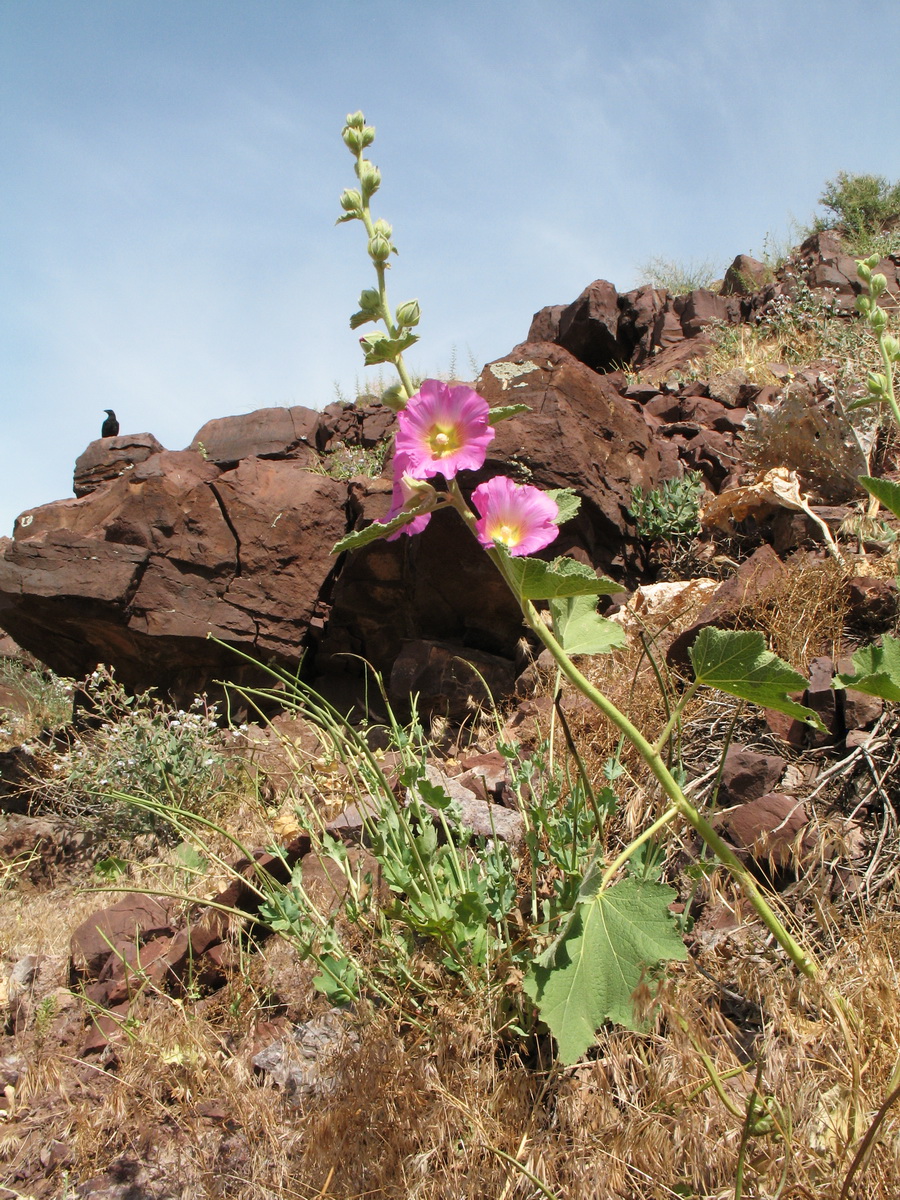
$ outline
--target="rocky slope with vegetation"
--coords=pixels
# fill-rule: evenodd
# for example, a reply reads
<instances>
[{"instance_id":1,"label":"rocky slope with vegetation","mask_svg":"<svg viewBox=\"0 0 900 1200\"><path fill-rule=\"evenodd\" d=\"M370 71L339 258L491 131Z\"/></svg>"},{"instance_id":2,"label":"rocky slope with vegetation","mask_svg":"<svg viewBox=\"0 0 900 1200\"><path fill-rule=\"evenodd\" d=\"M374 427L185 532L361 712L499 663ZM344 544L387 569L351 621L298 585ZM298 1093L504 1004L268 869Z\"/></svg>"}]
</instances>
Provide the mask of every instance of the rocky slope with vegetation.
<instances>
[{"instance_id":1,"label":"rocky slope with vegetation","mask_svg":"<svg viewBox=\"0 0 900 1200\"><path fill-rule=\"evenodd\" d=\"M75 497L22 514L0 561L0 622L9 632L0 682L0 1012L0 1197L389 1197L894 1197L900 1177L897 714L890 700L831 684L860 644L897 632L897 519L874 510L857 476L896 477L896 433L858 402L878 364L876 339L855 312L858 254L879 254L885 319L897 330L900 195L881 180L841 175L822 196L835 219L777 263L738 256L720 283L684 289L670 276L625 294L598 280L570 304L540 311L523 343L485 368L475 386L493 407L523 401L530 410L500 425L483 470L460 477L466 493L499 469L544 488L574 488L583 504L552 548L615 579L605 613L625 631L620 647L582 662L587 677L643 728L664 727L702 628L757 630L807 685L796 698L817 714L818 726L703 690L684 712L670 766L797 936L816 950L820 976L801 985L740 891L688 829L644 844L625 877L667 886L685 958L630 982L639 1017L602 1025L581 1060L565 1067L523 984L533 952L599 859L605 867L663 811L647 767L522 634L516 608L460 523L441 513L419 538L375 543L335 561L332 542L388 512L392 412L378 404L273 410L208 423L185 451L168 452L148 433L93 442L76 466ZM348 655L366 656L385 682L362 675Z\"/></svg>"}]
</instances>

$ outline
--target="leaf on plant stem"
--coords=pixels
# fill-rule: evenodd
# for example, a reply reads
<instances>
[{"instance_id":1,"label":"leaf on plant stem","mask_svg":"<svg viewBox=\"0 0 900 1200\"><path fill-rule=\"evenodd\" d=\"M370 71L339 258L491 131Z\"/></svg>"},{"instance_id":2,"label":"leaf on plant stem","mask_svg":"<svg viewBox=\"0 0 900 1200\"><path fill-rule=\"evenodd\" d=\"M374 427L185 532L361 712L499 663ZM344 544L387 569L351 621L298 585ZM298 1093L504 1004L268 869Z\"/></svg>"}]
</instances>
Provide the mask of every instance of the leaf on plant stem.
<instances>
[{"instance_id":1,"label":"leaf on plant stem","mask_svg":"<svg viewBox=\"0 0 900 1200\"><path fill-rule=\"evenodd\" d=\"M351 315L349 322L351 329L355 329L367 323L376 321L380 319L380 314L376 312L368 312L360 310Z\"/></svg>"},{"instance_id":2,"label":"leaf on plant stem","mask_svg":"<svg viewBox=\"0 0 900 1200\"><path fill-rule=\"evenodd\" d=\"M790 699L789 693L805 690L808 680L766 648L762 633L754 631L728 631L706 626L700 633L689 651L697 682L747 700L760 706L785 713L825 733L821 720L813 710Z\"/></svg>"},{"instance_id":3,"label":"leaf on plant stem","mask_svg":"<svg viewBox=\"0 0 900 1200\"><path fill-rule=\"evenodd\" d=\"M514 405L499 406L490 409L489 416L490 423L493 424L510 418L525 412L531 411L531 406L524 404L512 404Z\"/></svg>"},{"instance_id":4,"label":"leaf on plant stem","mask_svg":"<svg viewBox=\"0 0 900 1200\"><path fill-rule=\"evenodd\" d=\"M400 529L421 514L416 510L409 510L401 513L387 522L374 522L362 529L351 532L337 542L332 549L331 554L338 554L346 551L358 549L372 542L383 538Z\"/></svg>"},{"instance_id":5,"label":"leaf on plant stem","mask_svg":"<svg viewBox=\"0 0 900 1200\"><path fill-rule=\"evenodd\" d=\"M894 702L900 701L900 640L885 634L881 647L870 645L858 648L852 656L852 661L856 671L855 675L837 674L833 686L837 688L848 688Z\"/></svg>"},{"instance_id":6,"label":"leaf on plant stem","mask_svg":"<svg viewBox=\"0 0 900 1200\"><path fill-rule=\"evenodd\" d=\"M605 577L598 577L592 568L573 559L565 557L558 558L549 563L536 558L511 556L499 546L498 551L504 555L508 575L520 596L529 599L548 599L567 596L612 594L624 590L622 586Z\"/></svg>"},{"instance_id":7,"label":"leaf on plant stem","mask_svg":"<svg viewBox=\"0 0 900 1200\"><path fill-rule=\"evenodd\" d=\"M626 644L626 634L621 626L600 616L596 610L596 598L593 594L550 600L550 609L553 619L554 634L567 655L576 655L606 653L616 647Z\"/></svg>"},{"instance_id":8,"label":"leaf on plant stem","mask_svg":"<svg viewBox=\"0 0 900 1200\"><path fill-rule=\"evenodd\" d=\"M573 489L567 488L563 489L550 489L545 493L556 502L559 510L555 523L560 526L575 516L579 511L581 504L581 499Z\"/></svg>"},{"instance_id":9,"label":"leaf on plant stem","mask_svg":"<svg viewBox=\"0 0 900 1200\"><path fill-rule=\"evenodd\" d=\"M541 1016L558 1042L558 1057L566 1066L577 1062L594 1041L596 1030L608 1019L633 1030L641 1027L634 1014L633 995L649 969L664 961L687 959L686 949L673 924L667 907L677 896L673 889L657 883L630 878L585 898L586 886L599 887L599 871L584 881L578 904L563 935L536 961L523 984L528 995L536 1002Z\"/></svg>"},{"instance_id":10,"label":"leaf on plant stem","mask_svg":"<svg viewBox=\"0 0 900 1200\"><path fill-rule=\"evenodd\" d=\"M404 334L392 340L387 334L366 334L360 341L364 354L365 365L377 365L382 363L393 362L400 354L418 341L418 336L411 333Z\"/></svg>"},{"instance_id":11,"label":"leaf on plant stem","mask_svg":"<svg viewBox=\"0 0 900 1200\"><path fill-rule=\"evenodd\" d=\"M894 515L900 517L900 484L888 480L864 476L860 476L859 481L866 489L875 498Z\"/></svg>"}]
</instances>

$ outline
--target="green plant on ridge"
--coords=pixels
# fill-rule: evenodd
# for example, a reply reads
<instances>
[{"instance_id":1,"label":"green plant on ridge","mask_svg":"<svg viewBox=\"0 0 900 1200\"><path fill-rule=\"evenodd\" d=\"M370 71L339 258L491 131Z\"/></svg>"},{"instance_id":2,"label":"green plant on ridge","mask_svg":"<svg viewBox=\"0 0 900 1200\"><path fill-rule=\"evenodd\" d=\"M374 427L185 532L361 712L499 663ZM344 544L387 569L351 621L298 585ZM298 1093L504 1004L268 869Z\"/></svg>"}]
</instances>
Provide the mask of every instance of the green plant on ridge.
<instances>
[{"instance_id":1,"label":"green plant on ridge","mask_svg":"<svg viewBox=\"0 0 900 1200\"><path fill-rule=\"evenodd\" d=\"M699 514L704 485L702 473L698 471L686 471L683 477L667 480L658 488L648 491L645 497L641 485L635 485L632 491L632 499L629 511L634 519L638 536L649 541L664 540L677 541L693 537L700 532Z\"/></svg>"}]
</instances>

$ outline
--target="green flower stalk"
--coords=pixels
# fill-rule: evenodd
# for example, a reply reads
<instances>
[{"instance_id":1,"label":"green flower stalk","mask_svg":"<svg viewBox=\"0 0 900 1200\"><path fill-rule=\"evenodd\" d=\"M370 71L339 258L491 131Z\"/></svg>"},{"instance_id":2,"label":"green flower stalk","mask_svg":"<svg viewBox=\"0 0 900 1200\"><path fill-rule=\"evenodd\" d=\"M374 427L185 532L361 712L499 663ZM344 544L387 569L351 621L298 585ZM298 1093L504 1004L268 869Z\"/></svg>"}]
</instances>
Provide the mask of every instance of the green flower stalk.
<instances>
[{"instance_id":1,"label":"green flower stalk","mask_svg":"<svg viewBox=\"0 0 900 1200\"><path fill-rule=\"evenodd\" d=\"M382 219L372 219L370 200L382 183L378 167L365 157L365 151L374 142L375 128L367 125L361 111L348 115L342 134L343 141L355 159L355 171L360 187L347 189L341 194L340 203L343 213L336 223L357 220L362 221L367 237L367 251L376 272L377 288L364 290L360 295L358 311L349 319L352 330L368 323L383 323L385 330L367 334L360 338L366 365L393 364L400 378L400 384L385 391L381 400L395 411L401 410L414 393L415 389L402 354L419 339L411 330L419 323L420 313L418 300L405 301L393 312L388 301L385 278L391 255L397 253L390 224Z\"/></svg>"}]
</instances>

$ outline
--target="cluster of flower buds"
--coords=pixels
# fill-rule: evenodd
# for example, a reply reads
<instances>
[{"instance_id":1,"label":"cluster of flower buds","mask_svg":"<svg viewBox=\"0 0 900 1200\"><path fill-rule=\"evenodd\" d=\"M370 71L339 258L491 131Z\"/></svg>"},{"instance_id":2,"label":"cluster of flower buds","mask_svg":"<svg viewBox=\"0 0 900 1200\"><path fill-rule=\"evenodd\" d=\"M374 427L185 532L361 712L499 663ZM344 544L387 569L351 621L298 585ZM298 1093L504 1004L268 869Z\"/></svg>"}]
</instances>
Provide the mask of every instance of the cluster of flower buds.
<instances>
[{"instance_id":1,"label":"cluster of flower buds","mask_svg":"<svg viewBox=\"0 0 900 1200\"><path fill-rule=\"evenodd\" d=\"M874 255L857 263L859 277L867 285L868 295L864 294L857 298L856 305L858 310L866 319L877 336L884 332L887 320L886 313L877 303L878 299L887 289L887 278L881 273L873 273L873 269L879 261L879 255Z\"/></svg>"},{"instance_id":2,"label":"cluster of flower buds","mask_svg":"<svg viewBox=\"0 0 900 1200\"><path fill-rule=\"evenodd\" d=\"M382 322L387 330L365 335L359 339L366 365L392 363L397 369L402 383L382 393L382 401L396 411L401 411L414 389L402 359L403 351L419 340L411 331L420 321L418 300L406 301L393 316L386 297L385 276L391 255L396 253L391 225L383 219L373 220L369 205L371 198L381 185L381 175L378 167L364 156L364 151L374 142L375 128L366 124L363 112L348 115L342 131L343 141L355 158L355 170L359 186L344 190L339 198L343 213L337 223L355 220L362 221L367 233L367 252L376 270L378 278L378 289L365 289L360 296L358 310L350 318L350 327L355 330L364 324Z\"/></svg>"},{"instance_id":3,"label":"cluster of flower buds","mask_svg":"<svg viewBox=\"0 0 900 1200\"><path fill-rule=\"evenodd\" d=\"M867 398L862 403L890 403L893 396L893 390L891 373L893 364L900 362L900 342L896 337L885 332L887 325L887 313L878 303L879 298L887 292L887 280L883 273L873 273L880 257L876 254L857 262L858 274L868 290L857 298L856 307L877 337L886 369L882 372L870 371L867 377Z\"/></svg>"}]
</instances>

